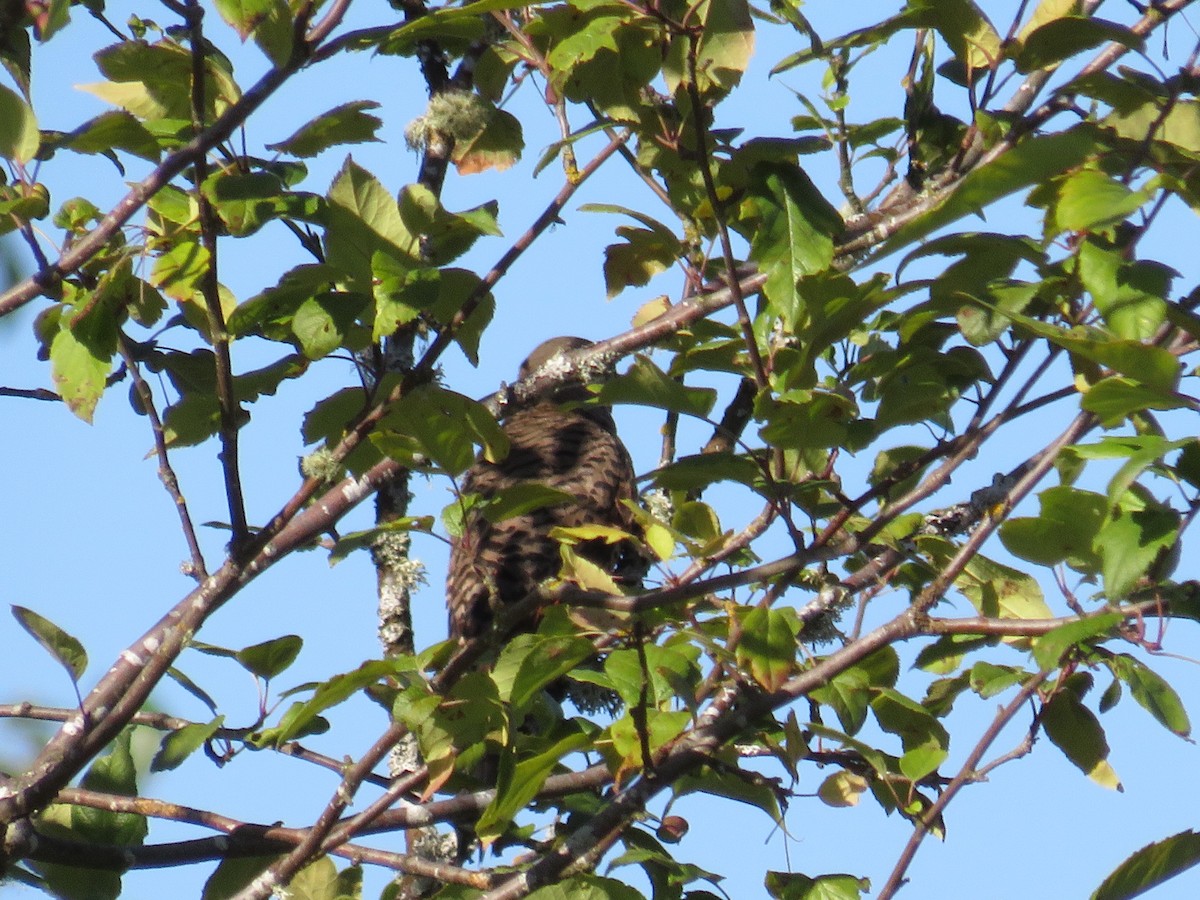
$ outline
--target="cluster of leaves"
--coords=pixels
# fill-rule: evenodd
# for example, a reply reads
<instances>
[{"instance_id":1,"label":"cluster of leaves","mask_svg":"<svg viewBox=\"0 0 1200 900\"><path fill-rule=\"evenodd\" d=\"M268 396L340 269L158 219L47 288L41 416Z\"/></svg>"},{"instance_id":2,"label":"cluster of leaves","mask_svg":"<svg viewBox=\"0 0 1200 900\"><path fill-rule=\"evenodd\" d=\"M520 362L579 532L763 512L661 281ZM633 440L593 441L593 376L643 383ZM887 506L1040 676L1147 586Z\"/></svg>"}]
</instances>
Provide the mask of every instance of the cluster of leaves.
<instances>
[{"instance_id":1,"label":"cluster of leaves","mask_svg":"<svg viewBox=\"0 0 1200 900\"><path fill-rule=\"evenodd\" d=\"M116 108L63 133L40 129L29 91L33 40L45 43L68 25L69 0L0 13L0 57L16 88L0 85L0 225L33 249L39 276L0 297L0 314L46 295L34 329L60 398L90 422L100 398L128 373L164 463L170 451L216 438L221 444L233 531L230 557L185 601L192 631L241 584L334 527L352 501L307 505L323 485L354 502L405 470L460 477L479 453L496 460L509 451L491 408L436 382L437 356L455 342L473 361L482 333L506 317L492 290L513 260L562 211L562 201L482 274L462 264L480 238L501 235L497 203L452 213L422 180L396 190L349 158L323 194L308 190L306 161L341 145L376 140L378 104L363 98L317 116L254 156L229 140L267 94L303 65L332 66L340 53L460 61L470 75L440 86L427 112L407 133L429 158L440 148L461 174L508 169L524 151L523 122L501 106L512 84L539 83L561 122L582 109L589 123L562 131L537 165L562 161L565 199L590 172L575 152L598 133L610 141L600 158L625 161L676 219L669 225L639 208L595 203L589 209L632 219L602 253L610 297L679 266L687 272L687 296L650 302L612 347L574 358L572 375L652 344L662 365L642 356L597 392L599 402L663 410L671 436L681 417L713 423L719 383L734 390L712 441L671 455L650 476L656 502L637 511L665 586L622 597L607 578L565 550L566 567L537 631L486 646L434 645L412 657L373 661L283 694L297 697L277 717L267 690L301 652L297 635L233 651L193 641L195 650L232 659L261 680L260 714L251 727L227 730L217 702L172 665L186 638L155 635L161 665L138 684L172 676L210 708L212 719L169 726L150 767L171 770L201 750L226 763L244 748L292 750L327 729L330 708L366 693L388 710L392 738L410 734L424 762L403 795L415 805L466 791L481 802L467 825L484 847L529 850L530 857L493 870L458 868L438 896L516 896L588 868L619 840L611 867L638 866L657 898L708 897L696 884L720 877L675 859L688 824L666 811L646 830L649 802L698 792L752 804L780 823L806 764L830 768L817 795L831 807L868 797L912 823L916 840L941 829L948 802L987 765L994 733L1033 703L1025 747L1041 734L1092 780L1120 787L1099 716L1129 693L1165 730L1187 738L1190 722L1175 690L1145 662L1147 616L1198 616L1194 583L1174 580L1184 533L1200 507L1200 451L1189 416L1199 402L1183 389L1200 337L1196 287L1145 250L1165 209L1200 208L1195 70L1168 76L1114 68L1186 2L1159 4L1132 27L1092 15L1097 4L1044 0L1005 36L971 0L911 0L895 17L824 40L793 4L495 0L411 12L406 20L325 38L312 8L285 0L218 1L215 7L242 41L254 40L268 74L246 90L188 2L181 26L134 17L120 41L93 55L104 80L88 89ZM80 795L22 807L27 796L54 795L90 761L81 789L135 798L133 703L122 722L105 715L142 672L126 656L55 739L82 732L98 749L77 757L51 747L0 803L6 825L32 813L46 838L126 848L136 858L151 813L90 809ZM255 534L238 513L236 435L251 407L325 358L354 356L363 385L315 398L301 427L320 453L295 497ZM744 139L717 116L737 116L736 97L756 44L754 17L809 44L774 68L820 67L827 92L801 105L780 137ZM358 896L357 866L336 873L331 818L311 844L247 843L220 865L205 896L259 896L276 878L311 897ZM286 228L309 258L242 299L219 278L216 245ZM81 153L152 168L116 212L77 197L60 201L46 182ZM1021 428L1026 417L1059 403L1060 433L1026 439L1006 473L985 477L969 500L942 492L995 435ZM852 123L853 96L885 49L912 43L904 115ZM1095 896L1128 897L1200 860L1194 833L1163 840L1123 864ZM948 715L968 698L1005 698L1004 709L955 776L942 772L953 758ZM116 896L119 876L85 882L58 858L31 852L25 878L63 896ZM868 889L853 876L768 873L766 891L776 898L858 897ZM17 619L80 680L88 660L78 640L29 609ZM567 678L621 698L612 716L567 715L547 695ZM1015 195L1036 221L1005 233L962 229L959 223ZM575 875L535 896L634 897L628 885L607 877ZM537 487L489 499L496 521L566 499ZM398 333L426 337L428 352L404 374L377 361ZM335 558L398 531L433 531L434 510L340 541ZM582 777L581 754L600 760L602 795L594 784L549 792L550 779ZM906 593L908 608L881 622L869 601L883 589ZM844 201L831 202L814 172L835 158ZM270 348L270 361L239 371L229 362L240 347ZM37 237L47 218L61 234L62 256L53 262ZM159 373L171 388L159 414L140 373ZM976 614L934 619L950 594L966 598ZM903 677L896 644L916 640L915 681ZM461 497L444 514L452 532L477 498ZM778 779L745 764L746 754L778 764ZM629 537L577 529L564 542ZM342 810L359 782L346 781L330 806ZM889 898L905 877L903 860L879 895ZM1053 471L1058 482L1009 515ZM727 488L743 499L727 508L708 498ZM901 253L895 282L876 264ZM409 857L384 863L425 874Z\"/></svg>"}]
</instances>

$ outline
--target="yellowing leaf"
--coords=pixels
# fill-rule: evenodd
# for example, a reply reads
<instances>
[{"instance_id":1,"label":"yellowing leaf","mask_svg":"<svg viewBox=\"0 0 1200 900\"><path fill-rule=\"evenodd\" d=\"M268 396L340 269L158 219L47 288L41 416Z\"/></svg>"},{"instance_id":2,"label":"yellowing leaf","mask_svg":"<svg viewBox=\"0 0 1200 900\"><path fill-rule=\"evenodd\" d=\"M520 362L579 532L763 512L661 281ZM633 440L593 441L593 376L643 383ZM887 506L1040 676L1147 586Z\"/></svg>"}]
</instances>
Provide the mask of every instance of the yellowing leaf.
<instances>
[{"instance_id":1,"label":"yellowing leaf","mask_svg":"<svg viewBox=\"0 0 1200 900\"><path fill-rule=\"evenodd\" d=\"M857 805L862 795L869 787L868 781L861 776L847 771L841 771L826 778L817 791L818 798L831 807L851 807Z\"/></svg>"}]
</instances>

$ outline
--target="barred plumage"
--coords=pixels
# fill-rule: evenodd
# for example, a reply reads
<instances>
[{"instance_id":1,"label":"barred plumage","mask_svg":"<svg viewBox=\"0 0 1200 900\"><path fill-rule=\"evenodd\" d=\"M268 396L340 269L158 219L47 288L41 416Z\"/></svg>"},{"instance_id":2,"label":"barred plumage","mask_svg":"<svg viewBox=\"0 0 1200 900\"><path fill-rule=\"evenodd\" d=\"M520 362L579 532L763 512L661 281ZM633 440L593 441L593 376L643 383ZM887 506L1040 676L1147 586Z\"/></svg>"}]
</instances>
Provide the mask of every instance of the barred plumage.
<instances>
[{"instance_id":1,"label":"barred plumage","mask_svg":"<svg viewBox=\"0 0 1200 900\"><path fill-rule=\"evenodd\" d=\"M555 403L588 396L577 382L557 391L553 398L507 416L502 425L512 444L506 459L494 464L480 458L464 476L462 490L490 497L507 488L530 482L571 494L576 500L540 508L493 524L477 513L469 516L461 537L452 540L447 590L451 637L471 638L488 630L501 607L525 599L544 581L557 575L561 567L559 544L548 532L556 526L606 525L637 535L640 531L632 513L622 501L635 499L635 475L629 455L619 438L609 408L593 407L564 410ZM637 548L626 542L611 544L594 541L577 546L576 552L609 573L627 581L640 577L646 567ZM531 373L558 354L591 344L581 338L557 338L540 345L521 367L521 378Z\"/></svg>"}]
</instances>

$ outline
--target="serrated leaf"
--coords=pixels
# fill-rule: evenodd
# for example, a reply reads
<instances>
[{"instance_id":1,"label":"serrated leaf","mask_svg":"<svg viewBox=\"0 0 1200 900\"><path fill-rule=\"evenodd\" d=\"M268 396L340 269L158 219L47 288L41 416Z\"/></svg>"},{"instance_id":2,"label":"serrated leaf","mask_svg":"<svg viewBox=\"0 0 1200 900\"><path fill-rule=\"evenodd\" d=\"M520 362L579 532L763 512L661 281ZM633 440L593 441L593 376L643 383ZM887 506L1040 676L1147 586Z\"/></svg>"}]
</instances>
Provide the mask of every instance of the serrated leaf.
<instances>
[{"instance_id":1,"label":"serrated leaf","mask_svg":"<svg viewBox=\"0 0 1200 900\"><path fill-rule=\"evenodd\" d=\"M899 229L883 246L879 256L915 244L919 239L965 216L977 214L979 210L989 208L999 199L1024 188L1041 184L1078 164L1096 148L1096 135L1086 127L1076 127L1063 132L1035 137L1020 143L1010 151L967 174L952 193L936 208Z\"/></svg>"},{"instance_id":2,"label":"serrated leaf","mask_svg":"<svg viewBox=\"0 0 1200 900\"><path fill-rule=\"evenodd\" d=\"M1177 542L1179 518L1177 513L1165 507L1152 506L1141 509L1120 507L1098 533L1097 542L1102 561L1102 574L1105 591L1110 600L1121 599L1134 589L1140 580L1148 575L1151 566Z\"/></svg>"},{"instance_id":3,"label":"serrated leaf","mask_svg":"<svg viewBox=\"0 0 1200 900\"><path fill-rule=\"evenodd\" d=\"M576 732L566 736L535 756L519 761L512 769L511 779L502 777L497 784L495 797L481 815L475 826L476 833L485 845L501 835L515 816L534 798L550 774L564 756L591 746L592 738L584 732Z\"/></svg>"},{"instance_id":4,"label":"serrated leaf","mask_svg":"<svg viewBox=\"0 0 1200 900\"><path fill-rule=\"evenodd\" d=\"M798 622L794 614L790 615L781 609L754 607L741 620L742 633L735 650L739 668L748 672L766 691L776 691L783 685L796 668Z\"/></svg>"},{"instance_id":5,"label":"serrated leaf","mask_svg":"<svg viewBox=\"0 0 1200 900\"><path fill-rule=\"evenodd\" d=\"M505 644L492 671L492 678L499 691L499 696L517 710L523 710L541 689L564 675L580 663L594 654L595 649L587 638L559 635L519 634Z\"/></svg>"},{"instance_id":6,"label":"serrated leaf","mask_svg":"<svg viewBox=\"0 0 1200 900\"><path fill-rule=\"evenodd\" d=\"M1140 895L1200 863L1200 835L1189 829L1144 847L1134 853L1117 867L1091 896L1091 900L1126 900Z\"/></svg>"},{"instance_id":7,"label":"serrated leaf","mask_svg":"<svg viewBox=\"0 0 1200 900\"><path fill-rule=\"evenodd\" d=\"M96 406L106 387L106 379L112 368L111 356L105 354L80 340L69 327L64 327L54 336L50 349L53 379L60 395L73 413L85 422L91 423Z\"/></svg>"},{"instance_id":8,"label":"serrated leaf","mask_svg":"<svg viewBox=\"0 0 1200 900\"><path fill-rule=\"evenodd\" d=\"M605 384L600 393L601 402L607 404L619 404L623 403L649 406L675 412L704 417L711 411L716 399L716 391L708 388L690 388L669 376L645 357L638 357L626 373L615 377Z\"/></svg>"},{"instance_id":9,"label":"serrated leaf","mask_svg":"<svg viewBox=\"0 0 1200 900\"><path fill-rule=\"evenodd\" d=\"M765 886L770 897L780 900L861 900L865 891L869 891L870 884L868 880L845 874L836 874L824 875L814 878L798 873L767 872Z\"/></svg>"},{"instance_id":10,"label":"serrated leaf","mask_svg":"<svg viewBox=\"0 0 1200 900\"><path fill-rule=\"evenodd\" d=\"M755 193L742 202L743 212L754 225L751 240L751 257L769 274L765 290L772 304L789 328L797 327L803 302L795 287L801 278L825 272L832 263L834 242L844 228L841 218L804 172L794 165L761 164L755 171L760 181Z\"/></svg>"},{"instance_id":11,"label":"serrated leaf","mask_svg":"<svg viewBox=\"0 0 1200 900\"><path fill-rule=\"evenodd\" d=\"M88 661L87 653L80 641L44 617L22 606L14 605L10 608L21 627L25 630L65 668L74 683L78 683L87 667Z\"/></svg>"},{"instance_id":12,"label":"serrated leaf","mask_svg":"<svg viewBox=\"0 0 1200 900\"><path fill-rule=\"evenodd\" d=\"M245 41L270 14L272 6L270 0L215 0L215 4L219 13L224 20L236 30L240 38Z\"/></svg>"},{"instance_id":13,"label":"serrated leaf","mask_svg":"<svg viewBox=\"0 0 1200 900\"><path fill-rule=\"evenodd\" d=\"M382 119L364 111L381 107L378 102L362 100L342 104L314 118L288 138L280 142L266 145L268 149L302 158L310 158L333 146L353 143L377 142L376 132L382 125Z\"/></svg>"}]
</instances>

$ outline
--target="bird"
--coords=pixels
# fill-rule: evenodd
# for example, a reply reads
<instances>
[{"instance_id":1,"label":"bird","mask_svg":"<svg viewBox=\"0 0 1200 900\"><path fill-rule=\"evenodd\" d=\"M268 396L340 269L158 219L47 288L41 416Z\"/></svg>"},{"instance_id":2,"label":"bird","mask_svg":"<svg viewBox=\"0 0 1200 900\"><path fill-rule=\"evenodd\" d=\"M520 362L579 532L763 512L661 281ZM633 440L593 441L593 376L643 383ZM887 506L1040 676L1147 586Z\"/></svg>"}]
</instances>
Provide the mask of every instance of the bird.
<instances>
[{"instance_id":1,"label":"bird","mask_svg":"<svg viewBox=\"0 0 1200 900\"><path fill-rule=\"evenodd\" d=\"M563 406L592 396L579 378L568 381L537 403L504 416L500 424L511 444L506 457L494 462L480 456L463 476L460 487L463 494L475 494L485 499L522 484L542 485L568 494L572 499L492 522L476 509L468 513L460 536L452 538L446 586L450 637L462 642L488 633L502 610L534 594L542 583L559 575L562 565L559 541L550 534L555 527L608 526L628 533L632 539L609 543L599 540L581 542L574 551L623 584L639 583L649 564L640 547L641 529L629 504L636 499L636 479L630 455L618 435L610 406ZM559 355L593 345L591 341L576 337L560 337L541 343L520 366L519 378L528 377ZM539 615L536 609L527 620L512 624L511 633L536 630Z\"/></svg>"}]
</instances>

